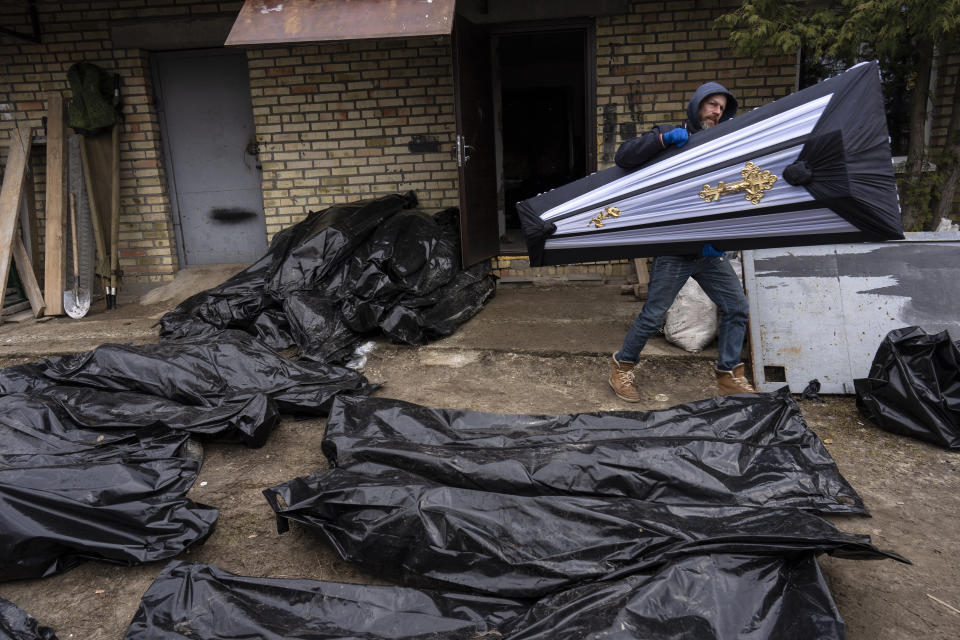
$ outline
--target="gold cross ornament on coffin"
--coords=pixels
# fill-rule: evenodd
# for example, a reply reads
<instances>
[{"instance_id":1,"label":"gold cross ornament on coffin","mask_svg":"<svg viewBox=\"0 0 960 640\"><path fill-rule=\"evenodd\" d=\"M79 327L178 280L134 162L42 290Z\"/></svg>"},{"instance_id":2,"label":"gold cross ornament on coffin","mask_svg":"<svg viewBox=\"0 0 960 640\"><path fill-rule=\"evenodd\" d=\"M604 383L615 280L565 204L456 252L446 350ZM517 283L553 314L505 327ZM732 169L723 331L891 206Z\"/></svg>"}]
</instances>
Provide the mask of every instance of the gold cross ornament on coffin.
<instances>
[{"instance_id":1,"label":"gold cross ornament on coffin","mask_svg":"<svg viewBox=\"0 0 960 640\"><path fill-rule=\"evenodd\" d=\"M741 172L742 180L728 184L721 181L715 188L705 184L699 193L699 197L708 202L717 202L721 196L745 191L745 198L756 205L764 195L766 190L771 189L778 177L767 170L763 170L751 162L747 162Z\"/></svg>"},{"instance_id":2,"label":"gold cross ornament on coffin","mask_svg":"<svg viewBox=\"0 0 960 640\"><path fill-rule=\"evenodd\" d=\"M615 218L620 217L621 211L618 207L608 206L603 211L598 214L587 223L587 226L594 225L598 229L604 226L602 220L609 218Z\"/></svg>"}]
</instances>

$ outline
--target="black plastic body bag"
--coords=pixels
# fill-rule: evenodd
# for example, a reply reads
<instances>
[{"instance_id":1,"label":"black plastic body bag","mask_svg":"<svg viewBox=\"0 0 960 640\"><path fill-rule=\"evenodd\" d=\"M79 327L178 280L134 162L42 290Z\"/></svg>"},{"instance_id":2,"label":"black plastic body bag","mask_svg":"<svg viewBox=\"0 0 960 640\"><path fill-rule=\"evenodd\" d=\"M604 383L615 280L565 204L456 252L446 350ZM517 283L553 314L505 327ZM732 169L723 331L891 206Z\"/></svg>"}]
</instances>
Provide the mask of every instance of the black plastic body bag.
<instances>
[{"instance_id":1,"label":"black plastic body bag","mask_svg":"<svg viewBox=\"0 0 960 640\"><path fill-rule=\"evenodd\" d=\"M323 449L336 467L264 491L282 527L291 519L319 529L341 556L408 585L531 601L531 608L497 629L504 638L676 637L721 638L843 638L843 627L813 556L820 551L847 558L903 558L874 548L866 536L841 532L813 512L864 513L862 502L841 476L817 437L807 428L787 390L778 393L718 398L651 412L623 412L558 416L526 416L432 409L390 399L338 399L332 407Z\"/></svg>"},{"instance_id":2,"label":"black plastic body bag","mask_svg":"<svg viewBox=\"0 0 960 640\"><path fill-rule=\"evenodd\" d=\"M0 639L21 640L58 640L54 630L48 627L42 626L31 616L26 612L20 609L14 604L0 597Z\"/></svg>"},{"instance_id":3,"label":"black plastic body bag","mask_svg":"<svg viewBox=\"0 0 960 640\"><path fill-rule=\"evenodd\" d=\"M184 432L164 428L104 429L78 429L55 401L19 394L0 396L0 580L44 577L65 571L86 560L94 559L130 566L173 557L187 547L202 542L211 533L219 510L185 498L199 471L203 450Z\"/></svg>"},{"instance_id":4,"label":"black plastic body bag","mask_svg":"<svg viewBox=\"0 0 960 640\"><path fill-rule=\"evenodd\" d=\"M946 331L931 335L919 327L906 327L889 332L879 347L866 378L854 380L857 406L869 421L887 431L924 440L949 449L960 450L960 349Z\"/></svg>"},{"instance_id":5,"label":"black plastic body bag","mask_svg":"<svg viewBox=\"0 0 960 640\"><path fill-rule=\"evenodd\" d=\"M772 394L712 398L656 411L624 411L559 415L514 415L431 408L387 398L340 398L333 403L322 447L332 466L347 468L369 462L402 469L442 485L521 495L571 495L625 497L673 505L796 507L820 513L867 514L862 499L841 475L822 442L807 426L796 403L785 390Z\"/></svg>"},{"instance_id":6,"label":"black plastic body bag","mask_svg":"<svg viewBox=\"0 0 960 640\"><path fill-rule=\"evenodd\" d=\"M185 499L202 463L202 450L188 439L192 435L218 441L239 441L251 446L262 446L277 423L280 411L303 414L324 414L337 393L368 393L373 387L356 371L335 365L288 360L244 332L225 330L209 336L166 341L157 345L103 345L93 351L0 370L0 580L41 577L61 573L88 558L130 565L169 558L210 535L218 510Z\"/></svg>"},{"instance_id":7,"label":"black plastic body bag","mask_svg":"<svg viewBox=\"0 0 960 640\"><path fill-rule=\"evenodd\" d=\"M276 234L267 253L253 265L218 286L192 296L160 319L162 338L204 335L228 328L246 331L275 348L297 347L300 358L323 362L343 362L365 336L382 334L399 343L420 344L452 333L457 326L477 313L496 291L488 260L464 269L460 266L459 211L453 207L431 216L414 208L416 195L407 193L337 205L309 214L304 220Z\"/></svg>"},{"instance_id":8,"label":"black plastic body bag","mask_svg":"<svg viewBox=\"0 0 960 640\"><path fill-rule=\"evenodd\" d=\"M844 638L844 627L813 553L774 556L714 553L684 557L650 571L638 572L621 579L581 585L534 601L502 598L470 593L347 584L298 579L255 578L234 575L210 565L171 562L146 592L124 640L211 640L225 638L258 638L263 640L359 638L401 640L475 640L488 637L503 640L582 640L587 639L726 640L819 640Z\"/></svg>"}]
</instances>

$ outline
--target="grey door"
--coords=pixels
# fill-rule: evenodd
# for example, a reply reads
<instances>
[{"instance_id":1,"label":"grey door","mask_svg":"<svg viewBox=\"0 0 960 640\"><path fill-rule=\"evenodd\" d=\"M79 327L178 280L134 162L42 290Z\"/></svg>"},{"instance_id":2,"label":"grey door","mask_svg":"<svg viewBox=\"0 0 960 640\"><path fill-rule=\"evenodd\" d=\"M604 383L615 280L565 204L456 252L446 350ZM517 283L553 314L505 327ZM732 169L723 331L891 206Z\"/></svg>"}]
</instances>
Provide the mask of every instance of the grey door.
<instances>
[{"instance_id":1,"label":"grey door","mask_svg":"<svg viewBox=\"0 0 960 640\"><path fill-rule=\"evenodd\" d=\"M266 238L259 163L257 156L246 57L243 52L211 50L158 53L153 58L154 72L177 240L181 266L254 261L266 251Z\"/></svg>"}]
</instances>

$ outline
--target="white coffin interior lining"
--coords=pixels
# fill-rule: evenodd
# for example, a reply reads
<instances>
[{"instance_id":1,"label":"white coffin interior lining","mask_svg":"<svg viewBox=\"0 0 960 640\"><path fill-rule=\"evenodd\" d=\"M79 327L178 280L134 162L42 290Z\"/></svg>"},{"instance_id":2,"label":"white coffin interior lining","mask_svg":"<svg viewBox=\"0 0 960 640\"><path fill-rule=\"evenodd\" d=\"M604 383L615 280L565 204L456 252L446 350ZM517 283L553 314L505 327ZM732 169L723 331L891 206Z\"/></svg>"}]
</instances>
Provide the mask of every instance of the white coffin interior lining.
<instances>
[{"instance_id":1,"label":"white coffin interior lining","mask_svg":"<svg viewBox=\"0 0 960 640\"><path fill-rule=\"evenodd\" d=\"M726 162L733 158L750 154L752 150L762 150L810 133L813 129L833 95L829 94L822 97L729 133L704 144L679 153L669 162L660 162L636 171L554 207L541 214L541 219L546 220L592 205L597 202L613 199L619 194L635 190L646 184L653 184L676 179L680 176Z\"/></svg>"},{"instance_id":2,"label":"white coffin interior lining","mask_svg":"<svg viewBox=\"0 0 960 640\"><path fill-rule=\"evenodd\" d=\"M813 209L807 210L697 222L648 228L629 229L585 236L551 237L546 240L545 247L548 251L552 249L630 245L661 244L680 242L714 242L777 236L817 235L845 233L858 233L862 231L829 209Z\"/></svg>"},{"instance_id":3,"label":"white coffin interior lining","mask_svg":"<svg viewBox=\"0 0 960 640\"><path fill-rule=\"evenodd\" d=\"M622 212L618 218L607 218L602 221L604 234L616 228L672 221L680 222L691 217L765 208L814 200L806 188L789 185L782 177L783 170L795 161L803 147L799 145L770 155L758 157L752 161L762 169L769 170L779 178L770 190L766 190L759 204L755 205L745 199L745 192L724 195L717 201L708 203L698 195L703 185L717 186L719 180L729 184L742 179L740 172L744 165L738 165L700 175L613 203ZM552 236L583 232L596 229L589 221L603 210L599 207L555 222L557 229Z\"/></svg>"}]
</instances>

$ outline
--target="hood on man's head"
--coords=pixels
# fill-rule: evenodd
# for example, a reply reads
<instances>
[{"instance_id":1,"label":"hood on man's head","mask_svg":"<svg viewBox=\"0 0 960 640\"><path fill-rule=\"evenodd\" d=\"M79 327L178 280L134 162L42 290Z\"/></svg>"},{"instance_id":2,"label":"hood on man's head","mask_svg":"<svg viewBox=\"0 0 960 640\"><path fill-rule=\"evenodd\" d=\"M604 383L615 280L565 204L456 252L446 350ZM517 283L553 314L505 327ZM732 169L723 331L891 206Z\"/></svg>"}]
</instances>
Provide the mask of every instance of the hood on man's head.
<instances>
[{"instance_id":1,"label":"hood on man's head","mask_svg":"<svg viewBox=\"0 0 960 640\"><path fill-rule=\"evenodd\" d=\"M699 109L701 102L709 96L715 94L722 94L726 96L727 100L726 107L719 121L722 122L734 117L737 111L738 104L736 98L722 85L716 82L707 82L698 87L691 98L687 108L687 119L688 127L696 131L701 129L699 117Z\"/></svg>"}]
</instances>

